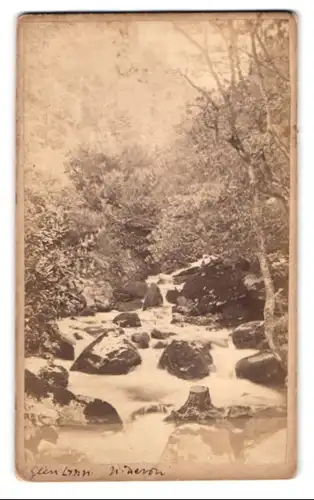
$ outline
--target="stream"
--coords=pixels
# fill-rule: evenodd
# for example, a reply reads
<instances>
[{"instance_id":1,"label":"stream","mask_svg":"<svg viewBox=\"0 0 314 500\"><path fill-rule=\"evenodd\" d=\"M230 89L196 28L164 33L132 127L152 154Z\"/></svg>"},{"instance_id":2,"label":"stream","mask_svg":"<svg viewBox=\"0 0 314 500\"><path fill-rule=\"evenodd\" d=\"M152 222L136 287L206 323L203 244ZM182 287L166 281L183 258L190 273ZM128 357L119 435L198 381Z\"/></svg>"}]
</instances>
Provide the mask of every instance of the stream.
<instances>
[{"instance_id":1,"label":"stream","mask_svg":"<svg viewBox=\"0 0 314 500\"><path fill-rule=\"evenodd\" d=\"M167 303L166 294L169 289L181 287L173 284L173 277L178 271L172 274L161 274L147 278L147 283L157 283L165 300L162 307L146 310L136 310L143 326L136 328L125 328L125 336L129 337L136 332L151 332L153 328L176 334L175 339L212 341L212 355L214 364L208 377L193 382L180 379L156 367L163 350L151 348L156 341L151 341L149 349L140 349L142 364L126 375L91 375L70 371L69 388L74 393L98 398L107 401L115 407L124 423L124 430L113 433L100 426L65 427L60 430L57 448L85 455L92 464L144 462L157 463L189 460L217 464L241 461L247 463L281 463L285 460L286 446L286 417L251 418L245 426L236 423L229 428L221 428L217 425L184 424L177 429L173 423L164 423L165 413L145 414L132 420L130 415L147 404L170 404L177 408L181 407L187 399L191 385L203 385L209 388L212 401L215 406L244 405L253 406L262 405L275 407L285 404L286 396L278 391L236 377L234 368L237 361L256 352L255 350L239 350L234 347L228 329L212 330L208 327L188 324L171 324L173 304ZM78 331L83 332L87 326L102 325L110 326L118 311L111 311L90 317L68 318L59 321L60 330L65 333ZM83 337L76 345L76 357L91 340L90 336ZM29 357L26 362L34 368L34 364L40 364L41 360ZM57 361L68 369L73 362ZM191 266L200 264L196 261Z\"/></svg>"}]
</instances>

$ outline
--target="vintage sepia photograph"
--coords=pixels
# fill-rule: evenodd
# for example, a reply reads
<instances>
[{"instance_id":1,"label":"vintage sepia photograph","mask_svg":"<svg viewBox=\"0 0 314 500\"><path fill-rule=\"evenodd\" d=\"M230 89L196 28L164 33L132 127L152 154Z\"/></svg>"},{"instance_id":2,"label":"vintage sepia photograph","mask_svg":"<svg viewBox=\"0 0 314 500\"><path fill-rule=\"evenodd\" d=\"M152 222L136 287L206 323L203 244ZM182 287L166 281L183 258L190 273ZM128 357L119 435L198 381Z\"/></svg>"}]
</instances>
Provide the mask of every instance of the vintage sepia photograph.
<instances>
[{"instance_id":1,"label":"vintage sepia photograph","mask_svg":"<svg viewBox=\"0 0 314 500\"><path fill-rule=\"evenodd\" d=\"M26 481L145 481L227 479L283 479L295 476L297 459L296 428L296 96L297 68L296 45L297 20L294 14L289 12L211 13L24 14L17 21L17 111L16 258L17 282L16 305L16 474Z\"/></svg>"}]
</instances>

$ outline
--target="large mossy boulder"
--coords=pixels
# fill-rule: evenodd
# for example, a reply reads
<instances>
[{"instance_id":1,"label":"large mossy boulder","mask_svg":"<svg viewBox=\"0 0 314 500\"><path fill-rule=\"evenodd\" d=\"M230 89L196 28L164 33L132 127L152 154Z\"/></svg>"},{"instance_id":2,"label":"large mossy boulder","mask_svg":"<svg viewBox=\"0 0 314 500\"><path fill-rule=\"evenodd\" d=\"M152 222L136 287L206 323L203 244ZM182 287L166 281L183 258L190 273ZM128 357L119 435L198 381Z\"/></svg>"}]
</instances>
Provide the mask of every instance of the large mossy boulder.
<instances>
[{"instance_id":1,"label":"large mossy boulder","mask_svg":"<svg viewBox=\"0 0 314 500\"><path fill-rule=\"evenodd\" d=\"M173 340L164 350L158 364L158 368L166 370L171 374L179 378L187 380L195 380L203 378L209 375L210 371L210 366L213 362L208 346L203 345L196 342L190 342L182 340Z\"/></svg>"},{"instance_id":2,"label":"large mossy boulder","mask_svg":"<svg viewBox=\"0 0 314 500\"><path fill-rule=\"evenodd\" d=\"M237 377L249 380L255 383L267 386L284 386L286 374L278 360L273 353L269 351L265 351L254 355L243 358L236 363L235 370Z\"/></svg>"},{"instance_id":3,"label":"large mossy boulder","mask_svg":"<svg viewBox=\"0 0 314 500\"><path fill-rule=\"evenodd\" d=\"M241 349L258 349L258 350L267 348L268 344L266 340L264 329L264 321L255 321L251 322L248 322L238 326L231 334L233 343L236 348Z\"/></svg>"},{"instance_id":4,"label":"large mossy boulder","mask_svg":"<svg viewBox=\"0 0 314 500\"><path fill-rule=\"evenodd\" d=\"M109 336L106 333L98 338L83 350L72 366L70 371L77 371L90 374L105 375L117 375L126 374L132 370L142 362L141 357L136 347L126 339L121 337Z\"/></svg>"}]
</instances>

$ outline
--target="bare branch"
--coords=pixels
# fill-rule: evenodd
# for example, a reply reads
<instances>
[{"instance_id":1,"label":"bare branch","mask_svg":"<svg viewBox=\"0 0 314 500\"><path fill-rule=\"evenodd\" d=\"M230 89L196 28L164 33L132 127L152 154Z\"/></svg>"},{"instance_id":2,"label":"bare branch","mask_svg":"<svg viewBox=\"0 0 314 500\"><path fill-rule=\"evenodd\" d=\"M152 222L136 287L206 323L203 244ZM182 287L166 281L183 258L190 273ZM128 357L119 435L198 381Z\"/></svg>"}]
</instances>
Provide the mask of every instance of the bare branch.
<instances>
[{"instance_id":1,"label":"bare branch","mask_svg":"<svg viewBox=\"0 0 314 500\"><path fill-rule=\"evenodd\" d=\"M186 79L189 84L196 90L198 91L204 96L208 103L210 103L214 108L217 112L219 109L219 107L215 102L208 91L207 91L193 82L187 75L181 72L182 71L178 69L178 73L185 79Z\"/></svg>"},{"instance_id":2,"label":"bare branch","mask_svg":"<svg viewBox=\"0 0 314 500\"><path fill-rule=\"evenodd\" d=\"M277 133L275 129L272 121L272 117L270 109L270 105L264 81L263 73L262 73L260 65L260 61L257 52L255 36L256 34L256 30L253 31L255 32L251 32L251 43L254 60L256 64L257 72L259 80L259 84L261 92L265 105L267 116L267 125L268 133L272 135L277 145L287 159L290 160L290 156L289 151L280 138Z\"/></svg>"},{"instance_id":3,"label":"bare branch","mask_svg":"<svg viewBox=\"0 0 314 500\"><path fill-rule=\"evenodd\" d=\"M288 82L290 81L289 78L290 77L285 76L282 72L277 66L274 62L269 53L260 35L256 31L256 37L261 47L268 62L272 67L275 72L284 80Z\"/></svg>"},{"instance_id":4,"label":"bare branch","mask_svg":"<svg viewBox=\"0 0 314 500\"><path fill-rule=\"evenodd\" d=\"M179 32L194 46L199 49L199 50L202 54L204 57L212 75L216 83L218 89L223 97L226 98L226 92L215 69L211 59L208 53L207 46L205 49L203 46L187 33L180 27L174 23L173 22L174 29Z\"/></svg>"}]
</instances>

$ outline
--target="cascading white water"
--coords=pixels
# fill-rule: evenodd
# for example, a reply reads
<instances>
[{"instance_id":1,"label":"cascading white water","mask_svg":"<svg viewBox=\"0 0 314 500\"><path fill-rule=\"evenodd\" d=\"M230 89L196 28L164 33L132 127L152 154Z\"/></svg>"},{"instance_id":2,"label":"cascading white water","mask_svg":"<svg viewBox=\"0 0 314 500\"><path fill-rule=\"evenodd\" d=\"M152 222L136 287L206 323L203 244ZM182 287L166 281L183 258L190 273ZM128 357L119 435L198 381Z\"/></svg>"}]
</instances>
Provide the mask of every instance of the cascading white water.
<instances>
[{"instance_id":1,"label":"cascading white water","mask_svg":"<svg viewBox=\"0 0 314 500\"><path fill-rule=\"evenodd\" d=\"M176 409L186 401L191 384L199 384L209 386L212 401L215 406L226 406L235 404L248 405L262 404L275 405L283 402L283 397L275 391L235 377L234 368L238 360L256 351L250 350L236 350L229 338L230 330L224 329L209 331L207 327L188 324L172 324L172 305L166 299L167 291L175 288L180 289L180 285L174 285L173 274L160 274L148 278L147 283L158 284L164 299L163 307L136 311L140 317L142 326L138 328L129 328L124 331L128 338L135 332L151 332L153 328L176 334L175 339L212 341L212 354L214 366L209 376L198 381L189 381L180 379L157 367L162 350L151 348L140 350L143 363L133 371L125 375L112 376L106 375L90 375L70 371L69 389L75 393L99 398L107 401L115 407L125 424L124 431L109 435L106 430L66 429L60 433L59 446L71 446L88 456L92 462L101 463L118 462L122 460L130 462L142 461L145 455L147 462L157 462L165 448L174 428L171 424L165 423L163 414L146 415L139 417L134 421L130 421L130 416L146 404L172 404ZM67 319L60 321L59 325L65 336L73 327L82 329L91 323L111 325L118 311L112 311L89 318L80 318L76 320ZM85 347L89 340L83 336L82 340L77 342L76 355ZM64 366L70 368L71 363L63 362ZM199 260L190 266L200 265ZM28 359L28 363L33 364L34 360Z\"/></svg>"}]
</instances>

